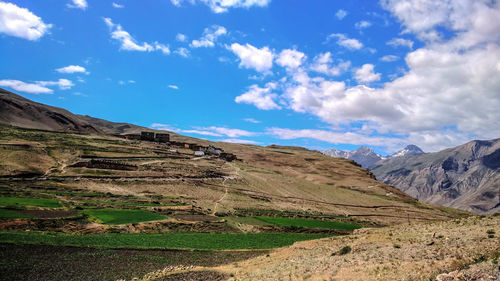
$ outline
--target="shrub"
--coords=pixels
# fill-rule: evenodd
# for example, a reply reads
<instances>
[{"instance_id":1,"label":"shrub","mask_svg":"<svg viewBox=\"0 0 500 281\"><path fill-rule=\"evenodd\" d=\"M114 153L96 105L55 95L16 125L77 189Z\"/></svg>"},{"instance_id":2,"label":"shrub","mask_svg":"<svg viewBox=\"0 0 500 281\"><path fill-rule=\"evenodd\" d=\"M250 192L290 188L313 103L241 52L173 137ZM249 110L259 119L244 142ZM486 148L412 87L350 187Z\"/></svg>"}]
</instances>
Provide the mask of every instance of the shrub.
<instances>
[{"instance_id":1,"label":"shrub","mask_svg":"<svg viewBox=\"0 0 500 281\"><path fill-rule=\"evenodd\" d=\"M349 253L350 251L351 253L351 247L349 246L344 246L343 248L339 250L338 255L345 255Z\"/></svg>"},{"instance_id":2,"label":"shrub","mask_svg":"<svg viewBox=\"0 0 500 281\"><path fill-rule=\"evenodd\" d=\"M393 247L398 249L402 247L398 244L394 244Z\"/></svg>"}]
</instances>

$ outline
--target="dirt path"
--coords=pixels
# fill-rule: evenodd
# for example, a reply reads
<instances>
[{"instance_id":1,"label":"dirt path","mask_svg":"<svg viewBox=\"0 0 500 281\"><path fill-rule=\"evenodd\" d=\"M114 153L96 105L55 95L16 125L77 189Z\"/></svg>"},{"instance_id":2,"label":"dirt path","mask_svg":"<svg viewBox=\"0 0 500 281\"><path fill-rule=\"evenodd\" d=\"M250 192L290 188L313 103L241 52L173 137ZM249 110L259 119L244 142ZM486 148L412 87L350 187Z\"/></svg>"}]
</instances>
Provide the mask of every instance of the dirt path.
<instances>
[{"instance_id":1,"label":"dirt path","mask_svg":"<svg viewBox=\"0 0 500 281\"><path fill-rule=\"evenodd\" d=\"M217 209L218 206L222 200L224 200L228 193L228 189L226 185L225 184L226 179L224 179L222 183L222 185L225 187L225 191L223 195L220 199L216 201L213 209L212 215L214 215L215 216Z\"/></svg>"}]
</instances>

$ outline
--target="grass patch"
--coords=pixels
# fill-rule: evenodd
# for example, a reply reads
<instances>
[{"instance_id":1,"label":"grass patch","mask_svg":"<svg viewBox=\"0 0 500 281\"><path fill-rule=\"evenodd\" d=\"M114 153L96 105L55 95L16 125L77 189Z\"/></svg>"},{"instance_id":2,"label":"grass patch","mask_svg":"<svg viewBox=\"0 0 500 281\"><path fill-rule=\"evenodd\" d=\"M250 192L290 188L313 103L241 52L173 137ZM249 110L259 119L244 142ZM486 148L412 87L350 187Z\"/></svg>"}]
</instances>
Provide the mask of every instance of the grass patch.
<instances>
[{"instance_id":1,"label":"grass patch","mask_svg":"<svg viewBox=\"0 0 500 281\"><path fill-rule=\"evenodd\" d=\"M264 221L256 218L254 217L246 217L233 216L229 217L225 217L225 219L229 222L227 223L234 224L239 223L244 224L258 226L267 226L271 225L271 224Z\"/></svg>"},{"instance_id":2,"label":"grass patch","mask_svg":"<svg viewBox=\"0 0 500 281\"><path fill-rule=\"evenodd\" d=\"M189 249L212 250L261 249L267 249L287 246L299 241L323 238L329 236L322 234L282 233L260 233L244 234L222 233L185 233L179 232L155 234L146 234L142 233L134 234L130 233L118 234L98 234L86 235L54 234L39 232L0 232L0 243L25 244L40 244L60 246L96 247L101 248L131 248L154 249Z\"/></svg>"},{"instance_id":3,"label":"grass patch","mask_svg":"<svg viewBox=\"0 0 500 281\"><path fill-rule=\"evenodd\" d=\"M108 201L104 201L84 200L75 200L75 202L82 202L92 204L112 205L121 206L143 207L163 207L182 206L179 204L174 204L166 205L151 203L140 203L124 202Z\"/></svg>"},{"instance_id":4,"label":"grass patch","mask_svg":"<svg viewBox=\"0 0 500 281\"><path fill-rule=\"evenodd\" d=\"M40 207L55 208L62 207L62 206L58 201L54 199L36 198L28 198L6 197L0 197L0 206L7 207L20 207L33 206Z\"/></svg>"},{"instance_id":5,"label":"grass patch","mask_svg":"<svg viewBox=\"0 0 500 281\"><path fill-rule=\"evenodd\" d=\"M159 220L166 219L167 217L156 213L144 210L138 210L116 209L88 209L83 211L84 214L88 215L97 219L101 222L105 224L128 224L149 221Z\"/></svg>"},{"instance_id":6,"label":"grass patch","mask_svg":"<svg viewBox=\"0 0 500 281\"><path fill-rule=\"evenodd\" d=\"M265 217L257 216L255 218L263 221L269 223L285 227L298 227L309 228L326 229L343 230L347 230L349 231L360 228L362 227L359 225L341 222L331 221L324 221L305 219L292 218L274 217Z\"/></svg>"},{"instance_id":7,"label":"grass patch","mask_svg":"<svg viewBox=\"0 0 500 281\"><path fill-rule=\"evenodd\" d=\"M40 193L59 195L57 196L73 196L92 197L104 197L107 195L103 193L89 193L75 192L71 192L53 191L45 191Z\"/></svg>"},{"instance_id":8,"label":"grass patch","mask_svg":"<svg viewBox=\"0 0 500 281\"><path fill-rule=\"evenodd\" d=\"M0 209L0 218L14 219L15 218L31 218L31 216L18 212L12 210Z\"/></svg>"}]
</instances>

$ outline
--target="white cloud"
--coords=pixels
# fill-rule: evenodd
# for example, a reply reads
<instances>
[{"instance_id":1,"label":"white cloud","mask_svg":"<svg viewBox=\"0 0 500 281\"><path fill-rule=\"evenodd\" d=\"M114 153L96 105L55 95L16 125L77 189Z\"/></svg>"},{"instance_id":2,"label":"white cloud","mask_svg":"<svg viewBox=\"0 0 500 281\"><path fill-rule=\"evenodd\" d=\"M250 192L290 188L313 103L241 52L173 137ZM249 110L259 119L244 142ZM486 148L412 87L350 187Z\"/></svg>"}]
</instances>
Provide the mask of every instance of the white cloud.
<instances>
[{"instance_id":1,"label":"white cloud","mask_svg":"<svg viewBox=\"0 0 500 281\"><path fill-rule=\"evenodd\" d=\"M209 136L216 137L227 137L232 138L245 137L249 137L257 135L257 133L252 132L244 130L225 127L212 126L206 127L193 127L193 129L181 129L165 124L157 123L153 123L150 127L155 129L162 130L166 130L181 133L196 134Z\"/></svg>"},{"instance_id":2,"label":"white cloud","mask_svg":"<svg viewBox=\"0 0 500 281\"><path fill-rule=\"evenodd\" d=\"M215 45L215 41L217 41L218 37L219 37L228 33L224 26L213 25L210 27L204 29L203 36L198 40L192 40L190 46L194 48L205 47L214 47Z\"/></svg>"},{"instance_id":3,"label":"white cloud","mask_svg":"<svg viewBox=\"0 0 500 281\"><path fill-rule=\"evenodd\" d=\"M355 24L355 28L360 30L363 29L370 27L372 24L371 22L363 20L364 21L360 21L356 23Z\"/></svg>"},{"instance_id":4,"label":"white cloud","mask_svg":"<svg viewBox=\"0 0 500 281\"><path fill-rule=\"evenodd\" d=\"M120 48L121 50L146 52L159 51L166 55L170 54L170 50L168 46L162 44L157 42L151 44L144 42L142 44L138 44L134 38L126 31L122 27L120 24L114 24L110 18L103 18L104 21L109 28L111 33L111 37L116 40L121 44Z\"/></svg>"},{"instance_id":5,"label":"white cloud","mask_svg":"<svg viewBox=\"0 0 500 281\"><path fill-rule=\"evenodd\" d=\"M387 55L382 57L381 56L380 60L386 62L391 62L395 61L399 59L399 57L394 55Z\"/></svg>"},{"instance_id":6,"label":"white cloud","mask_svg":"<svg viewBox=\"0 0 500 281\"><path fill-rule=\"evenodd\" d=\"M171 53L171 52L168 46L165 45L157 42L155 42L154 45L155 50L159 50L160 51L164 54L167 55Z\"/></svg>"},{"instance_id":7,"label":"white cloud","mask_svg":"<svg viewBox=\"0 0 500 281\"><path fill-rule=\"evenodd\" d=\"M26 83L22 81L16 80L11 80L7 79L5 80L0 80L0 86L5 87L7 87L19 92L29 93L34 94L49 94L53 93L53 90L43 86L37 83Z\"/></svg>"},{"instance_id":8,"label":"white cloud","mask_svg":"<svg viewBox=\"0 0 500 281\"><path fill-rule=\"evenodd\" d=\"M252 144L256 145L260 143L255 141L250 140L238 139L221 139L223 140L218 140L218 142L234 143L239 144Z\"/></svg>"},{"instance_id":9,"label":"white cloud","mask_svg":"<svg viewBox=\"0 0 500 281\"><path fill-rule=\"evenodd\" d=\"M246 119L242 119L246 122L257 124L262 122L253 118L244 118Z\"/></svg>"},{"instance_id":10,"label":"white cloud","mask_svg":"<svg viewBox=\"0 0 500 281\"><path fill-rule=\"evenodd\" d=\"M68 2L67 7L71 8L75 8L84 10L87 9L88 5L86 1L87 0L71 0L71 3L69 3Z\"/></svg>"},{"instance_id":11,"label":"white cloud","mask_svg":"<svg viewBox=\"0 0 500 281\"><path fill-rule=\"evenodd\" d=\"M344 47L348 49L355 50L361 49L364 45L359 41L357 39L349 38L344 34L338 33L333 33L335 34L330 34L327 39L328 40L333 38L337 39L336 43L339 45Z\"/></svg>"},{"instance_id":12,"label":"white cloud","mask_svg":"<svg viewBox=\"0 0 500 281\"><path fill-rule=\"evenodd\" d=\"M187 36L185 34L179 33L176 36L176 40L180 42L185 42L187 40Z\"/></svg>"},{"instance_id":13,"label":"white cloud","mask_svg":"<svg viewBox=\"0 0 500 281\"><path fill-rule=\"evenodd\" d=\"M367 83L367 84L375 81L379 81L381 77L381 73L375 73L374 70L374 65L372 64L364 64L362 67L355 70L355 79L360 83Z\"/></svg>"},{"instance_id":14,"label":"white cloud","mask_svg":"<svg viewBox=\"0 0 500 281\"><path fill-rule=\"evenodd\" d=\"M66 90L70 89L74 86L73 82L67 79L60 79L56 81L36 81L36 85L37 84L44 87L47 86L57 86L62 90Z\"/></svg>"},{"instance_id":15,"label":"white cloud","mask_svg":"<svg viewBox=\"0 0 500 281\"><path fill-rule=\"evenodd\" d=\"M85 68L81 66L77 65L68 65L70 66L63 67L56 69L57 72L62 73L82 73L89 74Z\"/></svg>"},{"instance_id":16,"label":"white cloud","mask_svg":"<svg viewBox=\"0 0 500 281\"><path fill-rule=\"evenodd\" d=\"M392 46L393 47L405 46L411 49L413 48L413 46L414 42L412 40L400 38L394 38L392 39L385 44Z\"/></svg>"},{"instance_id":17,"label":"white cloud","mask_svg":"<svg viewBox=\"0 0 500 281\"><path fill-rule=\"evenodd\" d=\"M0 33L4 33L8 35L34 41L37 40L46 34L53 25L44 23L41 18L37 16L27 9L19 7L14 4L0 1Z\"/></svg>"},{"instance_id":18,"label":"white cloud","mask_svg":"<svg viewBox=\"0 0 500 281\"><path fill-rule=\"evenodd\" d=\"M183 47L181 47L177 49L173 52L183 57L188 57L190 53L188 49Z\"/></svg>"},{"instance_id":19,"label":"white cloud","mask_svg":"<svg viewBox=\"0 0 500 281\"><path fill-rule=\"evenodd\" d=\"M330 52L326 52L318 55L313 59L313 63L310 68L314 71L328 75L335 76L339 75L347 70L351 65L350 61L340 61L337 65L333 65L333 60Z\"/></svg>"},{"instance_id":20,"label":"white cloud","mask_svg":"<svg viewBox=\"0 0 500 281\"><path fill-rule=\"evenodd\" d=\"M282 109L275 101L278 96L271 91L277 86L272 83L268 83L265 88L261 88L256 85L252 85L249 90L245 93L235 98L235 102L240 103L252 104L258 108L263 110Z\"/></svg>"},{"instance_id":21,"label":"white cloud","mask_svg":"<svg viewBox=\"0 0 500 281\"><path fill-rule=\"evenodd\" d=\"M113 2L112 5L114 8L124 8L124 5Z\"/></svg>"},{"instance_id":22,"label":"white cloud","mask_svg":"<svg viewBox=\"0 0 500 281\"><path fill-rule=\"evenodd\" d=\"M194 5L196 2L200 2L208 6L213 12L218 13L222 13L227 12L229 8L249 8L253 6L262 7L267 6L272 0L197 0L199 1L193 0L171 0L172 4L176 6L180 6L182 2L188 2Z\"/></svg>"},{"instance_id":23,"label":"white cloud","mask_svg":"<svg viewBox=\"0 0 500 281\"><path fill-rule=\"evenodd\" d=\"M341 20L347 16L348 14L348 12L342 9L339 9L335 14L335 15L337 18L337 19Z\"/></svg>"},{"instance_id":24,"label":"white cloud","mask_svg":"<svg viewBox=\"0 0 500 281\"><path fill-rule=\"evenodd\" d=\"M394 149L399 148L402 141L401 139L397 139L386 137L374 136L357 132L344 132L313 129L300 129L278 128L274 127L266 130L268 134L280 139L287 140L305 138L310 139L314 139L334 144L343 144L366 145L382 146Z\"/></svg>"},{"instance_id":25,"label":"white cloud","mask_svg":"<svg viewBox=\"0 0 500 281\"><path fill-rule=\"evenodd\" d=\"M272 51L268 47L264 47L259 49L249 44L241 45L237 43L234 43L228 48L240 58L240 67L252 68L260 72L268 72L272 68L274 55Z\"/></svg>"},{"instance_id":26,"label":"white cloud","mask_svg":"<svg viewBox=\"0 0 500 281\"><path fill-rule=\"evenodd\" d=\"M294 69L298 67L304 62L306 58L305 54L299 51L291 49L284 49L278 56L276 60L276 63L281 66L291 69Z\"/></svg>"},{"instance_id":27,"label":"white cloud","mask_svg":"<svg viewBox=\"0 0 500 281\"><path fill-rule=\"evenodd\" d=\"M168 85L169 88L176 90L177 90L180 88L176 85Z\"/></svg>"}]
</instances>

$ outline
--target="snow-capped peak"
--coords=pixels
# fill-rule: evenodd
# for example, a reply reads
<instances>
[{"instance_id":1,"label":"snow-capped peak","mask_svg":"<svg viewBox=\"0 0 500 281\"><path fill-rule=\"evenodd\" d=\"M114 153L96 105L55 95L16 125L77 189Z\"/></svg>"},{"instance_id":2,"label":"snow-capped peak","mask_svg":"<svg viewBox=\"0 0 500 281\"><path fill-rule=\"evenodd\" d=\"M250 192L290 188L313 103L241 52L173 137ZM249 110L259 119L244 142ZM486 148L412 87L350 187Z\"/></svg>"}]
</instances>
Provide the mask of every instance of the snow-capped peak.
<instances>
[{"instance_id":1,"label":"snow-capped peak","mask_svg":"<svg viewBox=\"0 0 500 281\"><path fill-rule=\"evenodd\" d=\"M399 157L403 156L414 155L422 154L425 152L417 146L415 145L408 145L403 149L393 154L392 157Z\"/></svg>"}]
</instances>

